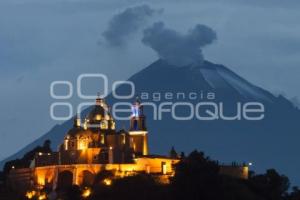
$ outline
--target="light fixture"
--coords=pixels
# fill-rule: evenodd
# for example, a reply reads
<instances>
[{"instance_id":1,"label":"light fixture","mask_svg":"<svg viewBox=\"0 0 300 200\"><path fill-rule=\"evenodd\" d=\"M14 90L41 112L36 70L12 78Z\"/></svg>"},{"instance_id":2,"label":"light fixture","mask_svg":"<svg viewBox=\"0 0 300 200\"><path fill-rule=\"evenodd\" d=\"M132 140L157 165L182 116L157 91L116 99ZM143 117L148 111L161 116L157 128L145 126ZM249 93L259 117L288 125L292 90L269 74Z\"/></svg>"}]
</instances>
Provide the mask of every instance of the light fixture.
<instances>
[{"instance_id":1,"label":"light fixture","mask_svg":"<svg viewBox=\"0 0 300 200\"><path fill-rule=\"evenodd\" d=\"M88 198L91 194L91 189L89 188L84 188L83 192L82 193L82 197L84 198Z\"/></svg>"},{"instance_id":2,"label":"light fixture","mask_svg":"<svg viewBox=\"0 0 300 200\"><path fill-rule=\"evenodd\" d=\"M110 186L112 184L112 180L107 178L103 180L103 182L106 186Z\"/></svg>"}]
</instances>

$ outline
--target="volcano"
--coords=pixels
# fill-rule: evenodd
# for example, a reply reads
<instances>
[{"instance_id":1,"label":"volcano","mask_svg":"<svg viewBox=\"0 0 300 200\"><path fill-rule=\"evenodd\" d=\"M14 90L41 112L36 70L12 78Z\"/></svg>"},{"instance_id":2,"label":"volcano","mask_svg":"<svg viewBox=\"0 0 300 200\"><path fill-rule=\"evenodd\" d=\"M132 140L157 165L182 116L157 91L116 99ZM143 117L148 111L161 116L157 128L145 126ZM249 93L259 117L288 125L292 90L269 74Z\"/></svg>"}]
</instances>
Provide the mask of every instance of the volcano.
<instances>
[{"instance_id":1,"label":"volcano","mask_svg":"<svg viewBox=\"0 0 300 200\"><path fill-rule=\"evenodd\" d=\"M264 105L264 118L260 120L215 120L205 121L194 118L190 120L175 120L170 115L164 113L161 120L154 119L152 110L145 105L145 113L147 117L147 124L149 135L150 153L167 153L173 145L177 151L189 152L196 149L203 151L214 159L226 162L253 162L252 169L259 172L269 168L275 168L280 172L288 175L293 183L300 184L300 177L298 171L300 167L299 152L300 111L288 100L282 96L276 96L265 90L249 82L236 74L227 67L206 61L200 64L194 64L180 67L171 65L163 60L158 60L128 79L135 84L135 95L150 94L148 100L158 105L164 101L177 102L179 98L166 99L164 93L182 93L187 94L194 93L198 94L198 99L184 99L192 103L207 101L218 103L223 102L226 115L233 115L237 109L237 103L258 102ZM72 119L56 126L43 136L10 157L1 162L2 167L6 161L20 157L37 145L41 145L46 139L51 140L54 149L61 143L66 132L72 125ZM117 89L118 94L128 94L126 86L122 86ZM119 100L114 99L110 94L105 100L111 105ZM206 93L214 93L216 98L210 99L206 98ZM178 109L179 113L184 114L184 110ZM123 121L116 124L129 124ZM157 99L157 94L162 95Z\"/></svg>"}]
</instances>

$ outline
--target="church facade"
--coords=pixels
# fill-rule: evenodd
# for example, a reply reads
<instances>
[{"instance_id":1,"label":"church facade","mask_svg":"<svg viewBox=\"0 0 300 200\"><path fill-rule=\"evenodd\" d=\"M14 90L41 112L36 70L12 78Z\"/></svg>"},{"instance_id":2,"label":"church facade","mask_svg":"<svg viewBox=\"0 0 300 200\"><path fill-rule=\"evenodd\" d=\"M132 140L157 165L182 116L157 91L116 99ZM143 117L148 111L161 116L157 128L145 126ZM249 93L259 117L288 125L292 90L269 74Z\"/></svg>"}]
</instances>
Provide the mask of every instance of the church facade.
<instances>
[{"instance_id":1,"label":"church facade","mask_svg":"<svg viewBox=\"0 0 300 200\"><path fill-rule=\"evenodd\" d=\"M166 156L149 155L148 142L148 132L146 126L146 118L143 112L143 107L137 99L132 106L132 112L130 120L130 130L121 130L117 131L115 121L109 111L109 107L104 99L97 98L95 105L83 121L80 117L75 117L73 126L66 134L63 142L60 146L58 152L46 153L37 153L29 169L20 169L12 170L11 176L11 180L15 181L12 185L19 188L26 188L30 187L41 188L45 187L55 189L55 188L64 187L74 184L82 186L87 186L92 184L97 174L103 170L107 170L113 172L115 178L133 175L139 173L146 173L155 175L163 182L168 182L168 178L174 174L173 165L177 163L179 159L175 157L171 158ZM22 174L28 174L23 177Z\"/></svg>"},{"instance_id":2,"label":"church facade","mask_svg":"<svg viewBox=\"0 0 300 200\"><path fill-rule=\"evenodd\" d=\"M73 127L67 132L62 143L59 147L57 152L47 153L37 153L29 168L21 169L11 169L9 176L9 183L13 189L27 191L34 188L39 189L46 188L54 190L58 188L67 187L72 185L87 186L91 186L99 172L104 171L108 171L112 173L114 178L120 178L141 173L145 173L150 174L162 183L168 183L170 177L174 175L174 165L179 162L179 158L175 152L169 156L150 155L148 147L148 133L146 125L146 117L143 112L143 106L137 99L132 106L132 113L130 119L130 127L128 131L122 129L117 132L115 121L109 111L109 107L104 99L97 98L94 106L84 119L75 116L74 120ZM243 179L247 179L248 175L248 166L220 166L220 173ZM106 184L110 184L112 180L107 180Z\"/></svg>"}]
</instances>

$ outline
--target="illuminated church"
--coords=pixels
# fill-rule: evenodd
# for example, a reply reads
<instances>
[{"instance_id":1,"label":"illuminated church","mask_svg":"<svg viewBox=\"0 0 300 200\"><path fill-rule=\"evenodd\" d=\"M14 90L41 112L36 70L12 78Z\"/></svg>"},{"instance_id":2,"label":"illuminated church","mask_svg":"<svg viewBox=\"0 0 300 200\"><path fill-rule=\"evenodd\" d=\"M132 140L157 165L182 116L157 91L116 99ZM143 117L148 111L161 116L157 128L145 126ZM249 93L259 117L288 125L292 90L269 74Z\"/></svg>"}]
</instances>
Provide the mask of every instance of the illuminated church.
<instances>
[{"instance_id":1,"label":"illuminated church","mask_svg":"<svg viewBox=\"0 0 300 200\"><path fill-rule=\"evenodd\" d=\"M38 153L32 162L30 168L11 170L10 177L11 183L14 187L27 189L34 188L49 188L54 189L62 187L66 187L74 184L82 186L87 186L92 185L96 175L103 170L107 170L113 172L115 178L119 178L132 175L139 173L146 173L151 174L157 177L159 181L167 183L169 179L174 173L173 165L179 161L178 157L157 156L149 155L148 142L148 132L146 126L146 118L143 112L143 107L138 99L132 106L132 113L130 119L130 127L129 131L121 130L117 131L115 122L109 111L109 107L103 99L97 97L95 105L83 121L79 117L75 117L73 126L66 134L58 152L46 153Z\"/></svg>"},{"instance_id":2,"label":"illuminated church","mask_svg":"<svg viewBox=\"0 0 300 200\"><path fill-rule=\"evenodd\" d=\"M130 129L128 132L124 130L116 131L115 127L115 122L111 115L107 103L102 99L98 98L94 107L87 116L87 117L82 124L80 118L75 118L73 128L69 130L59 151L60 153L60 164L88 164L99 163L103 164L124 163L132 163L134 158L148 155L148 142L147 138L148 133L146 128L145 117L143 113L143 107L138 100L132 106L132 113L130 121Z\"/></svg>"},{"instance_id":3,"label":"illuminated church","mask_svg":"<svg viewBox=\"0 0 300 200\"><path fill-rule=\"evenodd\" d=\"M132 113L130 119L130 127L129 131L121 130L117 131L115 122L104 99L97 98L95 105L84 120L75 117L73 126L66 134L58 152L46 153L37 153L29 168L11 170L9 176L10 185L17 190L21 188L25 191L34 188L39 189L44 188L53 189L71 186L71 185L88 186L92 185L97 174L102 171L108 171L112 172L114 178L120 178L141 173L145 173L153 175L160 183L168 183L170 177L174 175L174 164L180 161L174 149L170 156L165 156L149 155L148 142L148 132L146 126L146 120L141 103L137 99L132 106ZM248 167L244 166L221 166L220 173L244 179L248 178ZM111 179L105 184L110 184Z\"/></svg>"}]
</instances>

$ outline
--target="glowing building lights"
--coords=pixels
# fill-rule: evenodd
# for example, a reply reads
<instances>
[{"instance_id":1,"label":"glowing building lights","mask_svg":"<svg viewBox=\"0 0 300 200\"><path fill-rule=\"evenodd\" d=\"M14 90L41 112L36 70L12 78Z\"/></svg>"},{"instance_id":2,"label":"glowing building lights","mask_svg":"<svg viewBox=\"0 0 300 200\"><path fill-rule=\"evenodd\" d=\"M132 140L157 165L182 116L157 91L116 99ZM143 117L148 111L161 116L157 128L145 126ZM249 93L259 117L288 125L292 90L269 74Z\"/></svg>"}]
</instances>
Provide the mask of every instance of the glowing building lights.
<instances>
[{"instance_id":1,"label":"glowing building lights","mask_svg":"<svg viewBox=\"0 0 300 200\"><path fill-rule=\"evenodd\" d=\"M39 195L38 200L46 200L47 199L47 195L45 194L40 194L40 197Z\"/></svg>"},{"instance_id":2,"label":"glowing building lights","mask_svg":"<svg viewBox=\"0 0 300 200\"><path fill-rule=\"evenodd\" d=\"M110 186L112 184L112 180L107 178L103 180L103 182L106 186Z\"/></svg>"},{"instance_id":3,"label":"glowing building lights","mask_svg":"<svg viewBox=\"0 0 300 200\"><path fill-rule=\"evenodd\" d=\"M30 191L26 192L26 195L25 196L29 199L33 199L36 194L36 191Z\"/></svg>"},{"instance_id":4,"label":"glowing building lights","mask_svg":"<svg viewBox=\"0 0 300 200\"><path fill-rule=\"evenodd\" d=\"M91 194L91 189L89 188L84 188L83 192L82 193L82 197L84 198L88 198Z\"/></svg>"}]
</instances>

